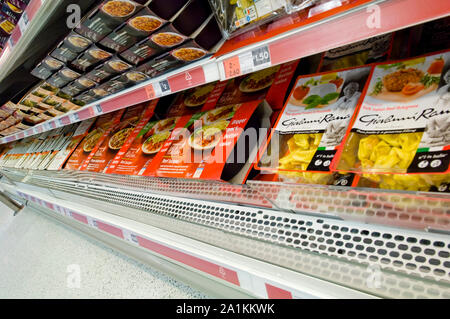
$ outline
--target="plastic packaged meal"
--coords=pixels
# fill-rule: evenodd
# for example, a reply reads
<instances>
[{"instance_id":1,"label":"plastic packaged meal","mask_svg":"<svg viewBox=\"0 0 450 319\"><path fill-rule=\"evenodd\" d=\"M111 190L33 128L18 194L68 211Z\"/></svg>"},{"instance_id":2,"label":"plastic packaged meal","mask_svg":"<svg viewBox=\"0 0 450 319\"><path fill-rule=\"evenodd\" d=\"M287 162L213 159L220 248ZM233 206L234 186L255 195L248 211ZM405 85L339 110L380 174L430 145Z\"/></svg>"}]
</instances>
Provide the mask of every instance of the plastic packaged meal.
<instances>
[{"instance_id":1,"label":"plastic packaged meal","mask_svg":"<svg viewBox=\"0 0 450 319\"><path fill-rule=\"evenodd\" d=\"M108 78L120 73L122 73L130 69L131 65L123 61L117 57L114 57L101 65L97 67L93 70L86 74L87 78L96 82L99 83Z\"/></svg>"},{"instance_id":2,"label":"plastic packaged meal","mask_svg":"<svg viewBox=\"0 0 450 319\"><path fill-rule=\"evenodd\" d=\"M270 143L265 150L266 154L260 157L258 168L262 170L269 170L277 173L281 176L304 183L327 184L333 182L334 177L330 170L330 164L341 144L366 84L371 67L362 67L299 77L276 123L269 139Z\"/></svg>"},{"instance_id":3,"label":"plastic packaged meal","mask_svg":"<svg viewBox=\"0 0 450 319\"><path fill-rule=\"evenodd\" d=\"M138 11L142 6L135 2L128 0L112 0L110 1L104 1L98 8L93 11L85 18L84 18L74 31L86 37L95 42L98 42Z\"/></svg>"},{"instance_id":4,"label":"plastic packaged meal","mask_svg":"<svg viewBox=\"0 0 450 319\"><path fill-rule=\"evenodd\" d=\"M111 57L112 57L112 54L103 50L98 48L97 46L93 45L83 54L71 63L71 65L77 69L82 71L86 71L86 69L94 65Z\"/></svg>"},{"instance_id":5,"label":"plastic packaged meal","mask_svg":"<svg viewBox=\"0 0 450 319\"><path fill-rule=\"evenodd\" d=\"M92 43L90 40L74 32L72 32L52 51L51 56L65 63L69 62L75 59L79 54L87 49Z\"/></svg>"},{"instance_id":6,"label":"plastic packaged meal","mask_svg":"<svg viewBox=\"0 0 450 319\"><path fill-rule=\"evenodd\" d=\"M153 13L149 8L145 7L137 14L131 18L125 23L107 36L99 43L103 46L111 49L117 52L121 52L148 36L166 23L166 20L160 18Z\"/></svg>"},{"instance_id":7,"label":"plastic packaged meal","mask_svg":"<svg viewBox=\"0 0 450 319\"><path fill-rule=\"evenodd\" d=\"M39 64L32 70L31 74L36 77L45 80L58 70L62 68L65 64L51 57L47 57Z\"/></svg>"},{"instance_id":8,"label":"plastic packaged meal","mask_svg":"<svg viewBox=\"0 0 450 319\"><path fill-rule=\"evenodd\" d=\"M419 173L441 173L449 171L450 155L450 91L450 52L446 52L395 62L379 64L374 69L358 113L333 164L333 169L361 173L392 174Z\"/></svg>"},{"instance_id":9,"label":"plastic packaged meal","mask_svg":"<svg viewBox=\"0 0 450 319\"><path fill-rule=\"evenodd\" d=\"M134 64L138 64L141 62L164 52L183 43L186 39L188 38L176 32L170 24L160 29L147 38L146 38L132 46L128 49L121 53L121 57L127 61Z\"/></svg>"},{"instance_id":10,"label":"plastic packaged meal","mask_svg":"<svg viewBox=\"0 0 450 319\"><path fill-rule=\"evenodd\" d=\"M74 71L66 67L64 67L47 80L48 83L56 87L60 88L66 85L79 77L80 77L80 73Z\"/></svg>"}]
</instances>

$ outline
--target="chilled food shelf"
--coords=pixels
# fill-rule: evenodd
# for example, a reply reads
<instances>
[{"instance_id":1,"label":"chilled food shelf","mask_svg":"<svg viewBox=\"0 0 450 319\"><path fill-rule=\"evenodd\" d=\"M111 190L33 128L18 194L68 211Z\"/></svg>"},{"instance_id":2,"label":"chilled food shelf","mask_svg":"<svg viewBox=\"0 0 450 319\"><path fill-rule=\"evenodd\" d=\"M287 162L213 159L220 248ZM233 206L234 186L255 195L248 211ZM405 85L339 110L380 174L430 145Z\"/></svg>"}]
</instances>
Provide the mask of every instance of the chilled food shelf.
<instances>
[{"instance_id":1,"label":"chilled food shelf","mask_svg":"<svg viewBox=\"0 0 450 319\"><path fill-rule=\"evenodd\" d=\"M91 206L77 205L70 201L59 199L44 190L22 188L14 190L11 186L3 184L3 188L18 195L30 206L39 209L43 212L112 246L144 262L150 261L151 265L168 273L174 273L177 277L217 296L241 298L287 298L291 299L316 298L336 298L341 295L350 298L374 298L371 295L337 285L264 262L225 250L194 239L158 228L146 223L137 222L129 219L107 213ZM218 233L217 237L226 237Z\"/></svg>"},{"instance_id":2,"label":"chilled food shelf","mask_svg":"<svg viewBox=\"0 0 450 319\"><path fill-rule=\"evenodd\" d=\"M343 3L335 8L328 9L324 12L315 14L298 22L291 22L286 24L282 22L282 27L275 27L259 36L257 31L252 31L252 40L241 40L239 36L228 40L213 58L206 58L152 79L89 104L81 109L57 116L31 128L0 139L2 144L20 139L116 110L183 90L219 80L225 80L324 51L419 24L446 16L450 11L450 4L446 1L436 1L432 7L419 0L390 0L370 2L361 0ZM381 20L371 21L377 17ZM412 15L410 8L414 8ZM50 0L44 5L49 5Z\"/></svg>"},{"instance_id":3,"label":"chilled food shelf","mask_svg":"<svg viewBox=\"0 0 450 319\"><path fill-rule=\"evenodd\" d=\"M32 0L25 9L17 25L14 29L4 49L0 54L0 82L4 80L7 75L13 70L13 68L23 63L24 54L32 50L31 44L33 38L45 28L48 20L52 15L61 2L54 0Z\"/></svg>"},{"instance_id":4,"label":"chilled food shelf","mask_svg":"<svg viewBox=\"0 0 450 319\"><path fill-rule=\"evenodd\" d=\"M245 36L242 40L238 38L229 40L222 48L217 59L221 79L227 79L290 61L366 39L391 32L446 16L450 13L450 2L443 0L434 1L432 6L421 0L382 0L378 1L352 1L349 5L339 6L335 9L330 10L299 22L299 26L282 33L270 37L271 31L262 32ZM289 28L297 25L287 18L287 21L279 21L281 25L285 24ZM236 47L232 52L225 52ZM248 45L241 47L247 41ZM256 42L255 38L261 40Z\"/></svg>"},{"instance_id":5,"label":"chilled food shelf","mask_svg":"<svg viewBox=\"0 0 450 319\"><path fill-rule=\"evenodd\" d=\"M286 297L319 296L318 292L305 292L305 282L298 280L308 276L327 281L330 286L323 291L323 285L318 286L321 293L333 291L330 287L351 288L352 292L384 297L425 297L448 298L448 236L438 232L435 233L338 219L334 216L303 214L251 205L246 206L209 200L192 199L161 192L153 192L150 188L137 190L109 182L101 182L101 178L74 175L61 178L30 175L23 171L1 171L16 184L8 186L5 181L2 186L8 191L69 218L146 248L147 240L135 241L141 233L130 226L137 222L172 232L172 236L185 236L233 253L253 260L248 266L246 275L241 275L242 268L229 258L227 264L213 262L212 268L207 268L200 262L194 265L199 271L211 274L227 282L249 290L259 297L270 297L267 291L263 293L247 285L261 268L255 266L254 260L282 267L294 277L285 277L277 270L273 276L263 274L267 284ZM374 270L378 284L368 283ZM191 268L190 257L182 260ZM169 258L177 260L177 255L169 254ZM224 268L215 274L214 267ZM100 216L92 212L103 211ZM119 224L111 220L122 220ZM86 207L76 204L82 202Z\"/></svg>"}]
</instances>

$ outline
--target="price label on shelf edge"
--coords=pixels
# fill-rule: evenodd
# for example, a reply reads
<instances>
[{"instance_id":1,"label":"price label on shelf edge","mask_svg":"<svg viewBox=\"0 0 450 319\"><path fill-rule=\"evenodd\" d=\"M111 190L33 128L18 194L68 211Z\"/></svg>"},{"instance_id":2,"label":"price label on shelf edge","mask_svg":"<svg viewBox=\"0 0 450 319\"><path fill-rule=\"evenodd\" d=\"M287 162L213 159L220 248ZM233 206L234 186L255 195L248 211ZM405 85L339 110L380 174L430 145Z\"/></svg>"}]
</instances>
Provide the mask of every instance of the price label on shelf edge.
<instances>
[{"instance_id":1,"label":"price label on shelf edge","mask_svg":"<svg viewBox=\"0 0 450 319\"><path fill-rule=\"evenodd\" d=\"M145 89L147 96L148 99L153 99L157 97L155 91L155 90L152 84L150 84L146 86Z\"/></svg>"},{"instance_id":2,"label":"price label on shelf edge","mask_svg":"<svg viewBox=\"0 0 450 319\"><path fill-rule=\"evenodd\" d=\"M73 113L69 115L70 121L72 123L79 122L80 120L79 114L77 113Z\"/></svg>"},{"instance_id":3,"label":"price label on shelf edge","mask_svg":"<svg viewBox=\"0 0 450 319\"><path fill-rule=\"evenodd\" d=\"M258 69L261 69L272 66L270 52L268 46L264 46L247 52L242 53L237 56L232 57L223 61L223 65L226 79L231 78L244 74L250 73Z\"/></svg>"},{"instance_id":4,"label":"price label on shelf edge","mask_svg":"<svg viewBox=\"0 0 450 319\"><path fill-rule=\"evenodd\" d=\"M170 85L167 79L160 81L159 84L162 95L165 95L171 93L171 90Z\"/></svg>"},{"instance_id":5,"label":"price label on shelf edge","mask_svg":"<svg viewBox=\"0 0 450 319\"><path fill-rule=\"evenodd\" d=\"M103 110L100 104L96 104L98 105L94 105L92 108L95 116L103 114Z\"/></svg>"},{"instance_id":6,"label":"price label on shelf edge","mask_svg":"<svg viewBox=\"0 0 450 319\"><path fill-rule=\"evenodd\" d=\"M28 16L26 12L23 12L23 13L18 23L18 25L22 34L24 34L27 28L28 28L29 22Z\"/></svg>"}]
</instances>

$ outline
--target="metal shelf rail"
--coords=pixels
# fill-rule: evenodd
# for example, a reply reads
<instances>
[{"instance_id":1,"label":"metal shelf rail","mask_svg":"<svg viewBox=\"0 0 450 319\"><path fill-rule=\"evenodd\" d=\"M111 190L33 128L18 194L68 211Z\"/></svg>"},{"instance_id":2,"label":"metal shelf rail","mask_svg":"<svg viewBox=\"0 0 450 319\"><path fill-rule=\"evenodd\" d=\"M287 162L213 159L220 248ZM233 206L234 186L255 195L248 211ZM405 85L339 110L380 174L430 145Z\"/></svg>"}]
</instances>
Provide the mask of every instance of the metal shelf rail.
<instances>
[{"instance_id":1,"label":"metal shelf rail","mask_svg":"<svg viewBox=\"0 0 450 319\"><path fill-rule=\"evenodd\" d=\"M63 212L66 216L99 230L109 232L126 239L130 232L139 238L127 225L136 222L151 226L201 242L211 247L219 248L253 260L291 271L301 278L313 278L327 284L317 286L321 293L305 291L303 281L276 275L268 277L266 283L280 292L281 296L302 297L309 296L324 297L329 285L349 289L363 297L449 298L450 276L450 240L447 233L403 228L351 220L343 220L327 214L284 210L256 204L243 205L231 197L229 201L214 199L213 192L205 193L203 199L188 198L191 186L187 182L175 181L172 188L169 180L162 180L160 186L151 178L143 188L144 179L135 185L136 179L125 181L127 177L108 176L103 179L98 175L87 175L80 172L60 173L16 171L3 169L2 173L15 182L16 186L5 186L23 198L34 201L40 205L58 211L59 201L64 201ZM125 222L119 227L99 226L91 221L91 209L107 212L105 216L119 216ZM272 293L268 291L264 293L253 287L243 285L239 274L239 284L225 269L222 280L241 287L259 297L270 297ZM256 264L249 263L246 268L247 276L253 277L258 271ZM235 263L227 264L226 269L238 269ZM247 196L259 197L263 194L248 192ZM145 240L137 243L145 248ZM395 195L400 197L407 195L400 192ZM173 190L176 186L180 189L178 194ZM84 207L78 207L76 203L83 203ZM175 257L178 262L185 257ZM448 206L444 214L449 215Z\"/></svg>"}]
</instances>

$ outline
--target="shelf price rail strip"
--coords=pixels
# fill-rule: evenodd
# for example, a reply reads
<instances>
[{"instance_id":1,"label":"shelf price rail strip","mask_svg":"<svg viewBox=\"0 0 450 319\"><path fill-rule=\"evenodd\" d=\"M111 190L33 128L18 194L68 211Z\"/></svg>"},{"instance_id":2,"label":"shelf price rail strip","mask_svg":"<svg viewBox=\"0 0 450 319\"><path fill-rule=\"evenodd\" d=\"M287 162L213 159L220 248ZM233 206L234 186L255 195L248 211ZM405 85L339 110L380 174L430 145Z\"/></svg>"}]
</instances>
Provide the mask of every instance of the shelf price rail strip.
<instances>
[{"instance_id":1,"label":"shelf price rail strip","mask_svg":"<svg viewBox=\"0 0 450 319\"><path fill-rule=\"evenodd\" d=\"M248 46L217 58L221 81L238 76L314 54L359 41L444 17L450 15L450 2L446 0L434 0L432 4L422 0L381 0L370 2L353 9L342 12L327 19L323 19Z\"/></svg>"},{"instance_id":2,"label":"shelf price rail strip","mask_svg":"<svg viewBox=\"0 0 450 319\"><path fill-rule=\"evenodd\" d=\"M218 69L213 59L205 59L169 73L148 81L136 86L112 95L83 107L80 109L57 117L28 129L0 139L0 144L7 143L47 131L108 113L147 101L151 100L193 87L219 80Z\"/></svg>"},{"instance_id":3,"label":"shelf price rail strip","mask_svg":"<svg viewBox=\"0 0 450 319\"><path fill-rule=\"evenodd\" d=\"M223 261L228 259L223 257L228 254L235 254L224 251L220 251L220 258L213 258L217 255L205 253L201 243L195 243L201 247L195 252L186 244L184 250L176 241L173 245L155 236L150 236L149 232L139 231L139 227L127 228L119 223L115 223L109 218L102 218L90 212L95 209L89 209L90 214L73 208L51 200L50 196L20 189L15 191L17 195L42 207L50 210L66 218L74 220L96 230L103 232L142 248L171 261L224 282L228 285L233 285L260 298L279 299L310 298L316 296L316 292L309 292L297 290L291 281L277 277L282 272L297 276L304 276L275 266L267 265L274 268L276 275L258 274L254 269L250 269L241 264ZM346 288L341 288L347 291L348 295L368 298L372 296L356 292L354 293ZM170 236L175 238L180 235L171 234ZM321 297L332 297L330 291L330 295L324 295ZM115 216L115 219L123 219Z\"/></svg>"}]
</instances>

